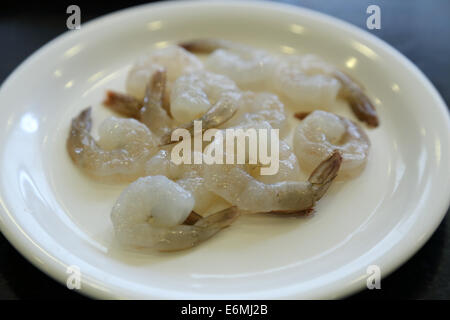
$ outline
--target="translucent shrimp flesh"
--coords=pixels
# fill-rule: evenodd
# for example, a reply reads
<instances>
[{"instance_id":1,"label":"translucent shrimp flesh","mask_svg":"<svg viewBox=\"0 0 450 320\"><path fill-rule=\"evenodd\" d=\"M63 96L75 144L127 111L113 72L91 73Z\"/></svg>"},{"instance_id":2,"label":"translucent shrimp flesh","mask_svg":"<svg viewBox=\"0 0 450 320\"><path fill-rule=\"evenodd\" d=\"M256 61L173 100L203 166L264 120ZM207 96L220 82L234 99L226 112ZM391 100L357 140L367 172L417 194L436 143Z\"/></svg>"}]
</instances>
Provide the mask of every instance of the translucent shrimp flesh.
<instances>
[{"instance_id":1,"label":"translucent shrimp flesh","mask_svg":"<svg viewBox=\"0 0 450 320\"><path fill-rule=\"evenodd\" d=\"M286 141L280 139L279 144L279 159L278 170L276 174L272 175L263 175L259 174L261 166L257 166L254 170L256 169L255 175L254 175L256 179L266 184L272 184L285 181L299 181L301 176L299 162L293 150Z\"/></svg>"},{"instance_id":2,"label":"translucent shrimp flesh","mask_svg":"<svg viewBox=\"0 0 450 320\"><path fill-rule=\"evenodd\" d=\"M273 90L277 94L286 99L296 108L328 108L339 96L349 102L352 110L359 120L366 122L369 126L378 127L379 120L374 106L364 92L363 88L354 81L346 74L314 55L304 55L276 56L260 50L228 41L215 39L200 39L181 43L181 46L192 52L210 54L205 63L207 69L224 74L235 81L242 89L261 90Z\"/></svg>"},{"instance_id":3,"label":"translucent shrimp flesh","mask_svg":"<svg viewBox=\"0 0 450 320\"><path fill-rule=\"evenodd\" d=\"M243 166L237 165L212 165L204 166L204 175L207 188L214 192L239 209L248 212L296 212L306 210L313 208L316 202L323 196L338 173L342 159L338 151L335 151L326 159L318 165L312 173L307 181L287 181L271 184L267 184L259 181L245 171Z\"/></svg>"},{"instance_id":4,"label":"translucent shrimp flesh","mask_svg":"<svg viewBox=\"0 0 450 320\"><path fill-rule=\"evenodd\" d=\"M176 142L172 140L172 135L176 129L181 128L186 129L192 137L194 135L195 121L201 122L202 132L212 128L217 128L224 123L233 117L237 110L237 101L234 97L230 96L226 96L221 98L218 102L209 109L203 116L199 118L172 130L169 134L166 135L161 138L161 146L167 145Z\"/></svg>"},{"instance_id":5,"label":"translucent shrimp flesh","mask_svg":"<svg viewBox=\"0 0 450 320\"><path fill-rule=\"evenodd\" d=\"M140 100L144 99L147 84L154 73L162 68L167 70L167 84L166 99L169 100L171 87L172 83L183 74L191 72L203 68L203 63L194 55L180 47L174 45L160 49L154 50L148 54L139 58L133 66L128 75L126 82L126 89L127 93Z\"/></svg>"},{"instance_id":6,"label":"translucent shrimp flesh","mask_svg":"<svg viewBox=\"0 0 450 320\"><path fill-rule=\"evenodd\" d=\"M302 56L289 56L281 59L275 70L274 83L277 92L285 96L292 101L294 106L302 107L327 108L339 97L347 101L357 118L372 127L377 127L379 123L378 117L375 108L360 85L343 72L337 69L316 56L310 54Z\"/></svg>"},{"instance_id":7,"label":"translucent shrimp flesh","mask_svg":"<svg viewBox=\"0 0 450 320\"><path fill-rule=\"evenodd\" d=\"M166 85L166 69L159 69L154 72L149 81L146 88L146 92L143 101L126 94L117 93L113 91L108 91L107 96L103 104L110 109L126 117L130 117L138 120L145 124L156 136L162 136L170 132L171 128L173 125L173 119L169 116L168 112L164 107L164 97Z\"/></svg>"},{"instance_id":8,"label":"translucent shrimp flesh","mask_svg":"<svg viewBox=\"0 0 450 320\"><path fill-rule=\"evenodd\" d=\"M122 244L128 246L152 248L162 251L174 251L190 248L208 239L224 228L229 226L238 216L238 212L234 206L204 218L194 214L193 222L191 215L195 202L193 195L176 183L163 176L149 176L137 180L123 191L112 210L111 217L117 239Z\"/></svg>"},{"instance_id":9,"label":"translucent shrimp flesh","mask_svg":"<svg viewBox=\"0 0 450 320\"><path fill-rule=\"evenodd\" d=\"M69 155L75 164L87 173L100 179L105 179L108 177L112 179L127 180L132 180L144 174L145 170L145 164L156 151L157 141L146 126L134 119L120 119L112 117L104 121L99 128L99 140L97 141L92 137L90 132L92 127L91 108L88 108L80 113L77 117L73 119L67 143L67 148Z\"/></svg>"},{"instance_id":10,"label":"translucent shrimp flesh","mask_svg":"<svg viewBox=\"0 0 450 320\"><path fill-rule=\"evenodd\" d=\"M301 166L307 169L311 168L317 163L327 158L334 150L338 150L342 156L342 164L339 173L339 177L353 177L359 174L364 168L368 160L370 145L369 138L360 126L350 120L338 115L324 111L316 110L310 114L299 123L294 132L293 147Z\"/></svg>"},{"instance_id":11,"label":"translucent shrimp flesh","mask_svg":"<svg viewBox=\"0 0 450 320\"><path fill-rule=\"evenodd\" d=\"M179 44L183 47L192 52L197 53L210 54L205 61L205 66L208 70L225 75L232 79L238 84L241 89L248 90L260 90L266 87L271 78L273 68L275 64L275 60L272 55L265 51L241 44L219 39L199 39Z\"/></svg>"},{"instance_id":12,"label":"translucent shrimp flesh","mask_svg":"<svg viewBox=\"0 0 450 320\"><path fill-rule=\"evenodd\" d=\"M248 126L252 125L257 126L263 122L269 123L272 128L284 131L288 128L283 104L276 95L269 93L262 92L258 93L248 91L242 93L241 97L239 100L236 114L226 123L226 127L244 126Z\"/></svg>"},{"instance_id":13,"label":"translucent shrimp flesh","mask_svg":"<svg viewBox=\"0 0 450 320\"><path fill-rule=\"evenodd\" d=\"M180 76L173 85L171 93L171 98L170 111L175 120L181 123L186 123L199 118L209 110L216 103L225 98L238 100L239 97L238 88L234 82L225 76L206 71L198 71Z\"/></svg>"},{"instance_id":14,"label":"translucent shrimp flesh","mask_svg":"<svg viewBox=\"0 0 450 320\"><path fill-rule=\"evenodd\" d=\"M171 160L170 151L161 149L146 163L146 175L152 176L157 175L162 175L176 182L192 194L195 200L195 204L193 210L197 213L203 216L211 212L209 210L213 204L224 201L220 197L206 188L204 179L201 174L202 170L200 164L174 164Z\"/></svg>"}]
</instances>

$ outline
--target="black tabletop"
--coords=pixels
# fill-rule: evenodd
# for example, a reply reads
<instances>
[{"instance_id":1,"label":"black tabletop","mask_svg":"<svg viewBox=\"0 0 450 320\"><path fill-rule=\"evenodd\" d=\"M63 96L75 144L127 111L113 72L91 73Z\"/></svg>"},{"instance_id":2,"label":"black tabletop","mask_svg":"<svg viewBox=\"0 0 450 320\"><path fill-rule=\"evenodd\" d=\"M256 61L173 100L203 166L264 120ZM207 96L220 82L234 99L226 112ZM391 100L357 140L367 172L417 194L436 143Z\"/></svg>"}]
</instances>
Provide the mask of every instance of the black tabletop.
<instances>
[{"instance_id":1,"label":"black tabletop","mask_svg":"<svg viewBox=\"0 0 450 320\"><path fill-rule=\"evenodd\" d=\"M387 42L404 54L420 68L436 87L448 105L450 104L450 0L444 0L369 0L288 0L283 2L314 9L334 16L366 29L367 9L368 5L378 5L381 10L381 29L369 31ZM110 12L141 3L146 1L91 1L55 1L54 2L34 1L25 4L21 1L2 2L0 14L0 84L28 56L40 47L66 30L67 7L72 4L80 5L82 13L82 23ZM391 275L381 280L381 290L367 290L354 295L349 299L450 299L450 225L448 214L431 238L419 252L405 264ZM51 279L33 266L18 253L0 233L0 299L84 299L84 297Z\"/></svg>"}]
</instances>

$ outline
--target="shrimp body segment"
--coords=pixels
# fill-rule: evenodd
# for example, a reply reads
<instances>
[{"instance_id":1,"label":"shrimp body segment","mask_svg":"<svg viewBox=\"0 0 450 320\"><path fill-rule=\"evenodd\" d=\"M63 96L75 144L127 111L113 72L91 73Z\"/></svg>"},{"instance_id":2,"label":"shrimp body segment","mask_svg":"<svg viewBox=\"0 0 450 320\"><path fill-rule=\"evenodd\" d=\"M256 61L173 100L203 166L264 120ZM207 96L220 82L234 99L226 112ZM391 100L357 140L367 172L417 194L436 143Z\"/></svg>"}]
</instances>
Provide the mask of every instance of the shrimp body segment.
<instances>
[{"instance_id":1,"label":"shrimp body segment","mask_svg":"<svg viewBox=\"0 0 450 320\"><path fill-rule=\"evenodd\" d=\"M314 164L324 160L335 150L339 150L342 156L342 165L339 174L342 177L353 177L360 173L364 168L368 159L370 147L370 141L363 129L355 123L350 120L332 113L316 110L308 115L297 127L294 132L294 139L293 141L294 151L301 165L308 169L312 168Z\"/></svg>"},{"instance_id":2,"label":"shrimp body segment","mask_svg":"<svg viewBox=\"0 0 450 320\"><path fill-rule=\"evenodd\" d=\"M203 68L203 63L194 55L178 46L169 46L164 48L152 51L150 54L140 57L133 66L128 75L126 82L126 92L138 99L142 100L144 98L147 84L154 73L162 68L167 69L167 74L168 88L167 97L169 97L171 84L184 73L188 73Z\"/></svg>"},{"instance_id":3,"label":"shrimp body segment","mask_svg":"<svg viewBox=\"0 0 450 320\"><path fill-rule=\"evenodd\" d=\"M238 89L235 83L225 76L205 71L197 71L182 76L175 81L171 93L171 100L170 110L175 120L181 123L185 123L199 118L204 114L215 104L226 97L239 99Z\"/></svg>"},{"instance_id":4,"label":"shrimp body segment","mask_svg":"<svg viewBox=\"0 0 450 320\"><path fill-rule=\"evenodd\" d=\"M374 106L360 85L343 72L337 69L316 56L310 54L302 56L291 56L283 58L276 68L274 79L274 85L277 91L292 101L295 106L304 107L321 107L328 108L339 96L348 102L353 112L359 120L365 122L372 127L377 127L380 123Z\"/></svg>"},{"instance_id":5,"label":"shrimp body segment","mask_svg":"<svg viewBox=\"0 0 450 320\"><path fill-rule=\"evenodd\" d=\"M240 209L249 212L269 212L273 211L296 212L312 208L327 190L339 170L342 159L339 152L334 152L331 156L321 163L313 172L307 181L287 181L271 184L267 184L259 181L246 172L243 166L231 165L213 165L205 166L203 172L206 184L209 189Z\"/></svg>"},{"instance_id":6,"label":"shrimp body segment","mask_svg":"<svg viewBox=\"0 0 450 320\"><path fill-rule=\"evenodd\" d=\"M67 144L67 148L69 155L75 164L89 174L98 178L113 177L127 180L134 179L142 175L145 171L145 164L155 151L157 143L152 134L146 126L134 119L120 119L112 117L104 121L99 129L99 140L97 141L92 137L90 133L92 125L91 112L91 107L79 113L81 114L73 119Z\"/></svg>"},{"instance_id":7,"label":"shrimp body segment","mask_svg":"<svg viewBox=\"0 0 450 320\"><path fill-rule=\"evenodd\" d=\"M178 184L163 176L150 176L137 180L124 190L115 204L111 213L111 218L117 238L122 245L152 248L162 251L171 251L180 250L192 247L212 236L222 229L228 226L237 218L238 214L236 208L230 208L212 215L206 218L197 218L193 225L182 224L190 215L195 203L193 196Z\"/></svg>"},{"instance_id":8,"label":"shrimp body segment","mask_svg":"<svg viewBox=\"0 0 450 320\"><path fill-rule=\"evenodd\" d=\"M331 67L317 57L312 55L306 55L304 56L288 56L281 59L275 70L273 80L273 85L275 89L280 95L289 99L295 107L328 107L336 100L338 93L341 88L341 83L336 79L328 75L329 71Z\"/></svg>"},{"instance_id":9,"label":"shrimp body segment","mask_svg":"<svg viewBox=\"0 0 450 320\"><path fill-rule=\"evenodd\" d=\"M262 123L265 122L269 123L272 128L283 130L287 129L285 112L284 106L277 96L273 94L264 92L258 93L248 91L243 93L239 100L236 114L226 123L227 127L242 126L257 126Z\"/></svg>"},{"instance_id":10,"label":"shrimp body segment","mask_svg":"<svg viewBox=\"0 0 450 320\"><path fill-rule=\"evenodd\" d=\"M265 88L270 82L275 61L272 55L263 50L259 50L249 46L225 40L217 39L199 39L179 44L190 52L199 53L204 53L209 54L205 62L206 69L225 75L236 82L241 89L248 90L255 90Z\"/></svg>"},{"instance_id":11,"label":"shrimp body segment","mask_svg":"<svg viewBox=\"0 0 450 320\"><path fill-rule=\"evenodd\" d=\"M242 89L259 90L269 90L273 88L274 92L294 106L301 109L305 107L314 108L320 107L327 108L340 97L347 101L358 119L365 122L372 127L378 127L379 120L374 106L364 92L363 88L343 72L314 55L291 55L287 56L273 55L261 50L224 40L210 39L201 39L183 43L180 45L191 52L210 53L204 65L209 70L224 74L234 80Z\"/></svg>"}]
</instances>

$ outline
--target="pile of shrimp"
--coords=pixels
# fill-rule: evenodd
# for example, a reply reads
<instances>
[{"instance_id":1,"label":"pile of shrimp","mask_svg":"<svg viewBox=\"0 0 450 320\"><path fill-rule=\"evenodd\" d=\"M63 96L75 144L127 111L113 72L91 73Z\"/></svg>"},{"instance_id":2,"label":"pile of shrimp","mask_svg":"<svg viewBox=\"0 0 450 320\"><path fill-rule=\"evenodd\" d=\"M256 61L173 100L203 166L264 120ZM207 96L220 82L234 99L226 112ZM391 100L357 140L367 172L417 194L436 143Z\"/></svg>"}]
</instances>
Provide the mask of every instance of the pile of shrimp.
<instances>
[{"instance_id":1,"label":"pile of shrimp","mask_svg":"<svg viewBox=\"0 0 450 320\"><path fill-rule=\"evenodd\" d=\"M378 127L379 121L375 109L361 86L348 75L314 55L294 56L277 55L245 45L218 39L198 39L155 50L141 57L129 71L126 82L126 93L107 91L103 105L118 115L107 119L100 125L97 140L91 134L92 123L91 108L87 108L72 120L67 146L68 153L74 164L91 177L100 181L127 181L131 183L122 193L112 208L111 219L116 237L123 246L153 248L160 251L174 251L194 247L230 225L242 214L272 213L281 215L310 214L336 178L352 179L363 171L369 158L370 140L360 124L330 111L336 99L345 99L358 120L368 127ZM203 129L252 128L279 129L281 134L279 141L279 171L273 175L260 175L261 164L176 164L170 160L171 150L177 145L171 141L171 133L178 128L185 128L193 135L193 120L201 121ZM291 131L286 106L294 110L298 123ZM306 182L301 179L301 171L310 173ZM293 131L291 141L286 137Z\"/></svg>"}]
</instances>

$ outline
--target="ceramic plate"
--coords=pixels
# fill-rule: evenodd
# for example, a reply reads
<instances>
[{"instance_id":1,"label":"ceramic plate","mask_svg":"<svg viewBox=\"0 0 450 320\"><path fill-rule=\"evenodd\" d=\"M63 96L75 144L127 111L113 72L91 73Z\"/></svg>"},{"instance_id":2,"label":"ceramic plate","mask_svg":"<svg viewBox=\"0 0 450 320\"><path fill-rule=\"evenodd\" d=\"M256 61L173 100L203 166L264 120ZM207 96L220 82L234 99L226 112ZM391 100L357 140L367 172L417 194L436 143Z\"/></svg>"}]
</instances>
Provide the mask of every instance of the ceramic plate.
<instances>
[{"instance_id":1,"label":"ceramic plate","mask_svg":"<svg viewBox=\"0 0 450 320\"><path fill-rule=\"evenodd\" d=\"M67 32L42 48L25 61L2 85L0 92L0 220L2 233L32 263L59 282L66 283L68 266L77 266L81 273L81 292L95 298L228 299L329 298L342 297L366 287L368 266L377 265L383 278L412 256L429 238L444 216L449 204L450 172L449 117L445 103L424 75L407 59L387 44L362 30L334 18L305 9L263 2L183 2L141 6L118 12L82 25L81 30ZM93 182L73 166L65 150L65 143L71 118L88 105L93 105L95 124L109 114L100 104L106 88L123 90L126 71L143 50L163 47L173 42L200 37L219 37L259 46L275 52L294 53L316 53L348 72L364 84L379 113L381 124L377 129L367 130L373 145L367 168L357 179L344 183L336 183L318 204L316 214L309 218L287 219L272 217L245 217L207 242L191 250L168 254L150 254L120 250L114 244L109 214L112 206L125 185L109 185Z\"/></svg>"}]
</instances>

